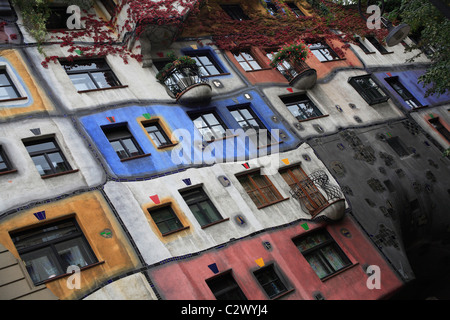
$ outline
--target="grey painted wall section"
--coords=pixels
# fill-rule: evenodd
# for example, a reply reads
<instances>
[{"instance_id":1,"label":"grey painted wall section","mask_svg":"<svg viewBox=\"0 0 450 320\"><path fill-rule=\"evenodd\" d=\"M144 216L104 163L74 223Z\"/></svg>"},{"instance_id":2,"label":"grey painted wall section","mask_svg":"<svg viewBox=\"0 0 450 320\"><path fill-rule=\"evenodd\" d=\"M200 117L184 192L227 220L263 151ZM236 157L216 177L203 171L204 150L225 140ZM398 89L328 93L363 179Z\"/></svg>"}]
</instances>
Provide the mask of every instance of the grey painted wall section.
<instances>
[{"instance_id":1,"label":"grey painted wall section","mask_svg":"<svg viewBox=\"0 0 450 320\"><path fill-rule=\"evenodd\" d=\"M0 142L17 172L11 174L0 176L0 188L2 192L2 200L0 204L0 213L36 201L51 198L78 190L96 186L104 183L105 175L98 163L89 151L84 141L75 129L70 118L43 118L41 119L29 119L21 121L19 126L17 122L4 123L0 125ZM54 136L61 150L71 167L80 171L47 179L42 179L24 145L22 139L50 137ZM29 129L40 128L40 136L35 136Z\"/></svg>"}]
</instances>

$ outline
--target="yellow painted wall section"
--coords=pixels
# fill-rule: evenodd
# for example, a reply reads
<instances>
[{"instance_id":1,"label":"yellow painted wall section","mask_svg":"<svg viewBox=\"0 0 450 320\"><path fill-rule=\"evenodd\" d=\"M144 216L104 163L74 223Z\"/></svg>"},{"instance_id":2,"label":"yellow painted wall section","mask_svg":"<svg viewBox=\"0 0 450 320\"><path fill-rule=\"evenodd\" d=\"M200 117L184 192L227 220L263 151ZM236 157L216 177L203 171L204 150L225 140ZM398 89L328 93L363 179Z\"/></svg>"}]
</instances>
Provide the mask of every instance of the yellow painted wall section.
<instances>
[{"instance_id":1,"label":"yellow painted wall section","mask_svg":"<svg viewBox=\"0 0 450 320\"><path fill-rule=\"evenodd\" d=\"M54 107L41 88L36 84L29 71L27 65L23 60L19 52L15 50L8 49L0 51L0 56L6 59L19 75L30 93L33 100L33 104L22 107L9 107L0 105L0 118L10 118L19 115L45 111L50 111L54 109Z\"/></svg>"},{"instance_id":2,"label":"yellow painted wall section","mask_svg":"<svg viewBox=\"0 0 450 320\"><path fill-rule=\"evenodd\" d=\"M14 214L4 220L0 224L0 242L14 255L19 258L18 253L13 243L9 233L18 229L34 227L57 220L75 216L76 220L99 262L103 263L81 271L81 289L68 289L67 282L69 275L47 282L46 286L60 299L77 299L88 293L110 278L135 269L140 266L139 260L121 227L100 192L95 191L84 194ZM32 213L46 210L46 221L39 221ZM105 229L112 229L112 238L105 238L99 234Z\"/></svg>"}]
</instances>

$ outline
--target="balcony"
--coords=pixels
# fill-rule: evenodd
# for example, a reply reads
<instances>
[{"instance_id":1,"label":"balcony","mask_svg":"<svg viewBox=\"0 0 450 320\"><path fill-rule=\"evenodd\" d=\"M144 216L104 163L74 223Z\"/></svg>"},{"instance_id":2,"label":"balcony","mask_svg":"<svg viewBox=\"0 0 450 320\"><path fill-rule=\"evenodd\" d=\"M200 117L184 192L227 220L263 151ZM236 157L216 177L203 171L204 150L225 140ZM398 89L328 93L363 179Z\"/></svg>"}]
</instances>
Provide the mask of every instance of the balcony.
<instances>
[{"instance_id":1,"label":"balcony","mask_svg":"<svg viewBox=\"0 0 450 320\"><path fill-rule=\"evenodd\" d=\"M327 174L321 170L317 170L305 179L296 183L291 189L290 193L294 198L298 200L303 211L311 215L312 218L318 218L323 217L334 221L339 220L342 218L345 212L345 199L340 188L338 186L330 184Z\"/></svg>"},{"instance_id":2,"label":"balcony","mask_svg":"<svg viewBox=\"0 0 450 320\"><path fill-rule=\"evenodd\" d=\"M192 105L207 104L211 100L212 90L208 80L204 79L200 74L197 65L185 65L173 66L157 78L166 88L167 93L179 103L185 105Z\"/></svg>"}]
</instances>

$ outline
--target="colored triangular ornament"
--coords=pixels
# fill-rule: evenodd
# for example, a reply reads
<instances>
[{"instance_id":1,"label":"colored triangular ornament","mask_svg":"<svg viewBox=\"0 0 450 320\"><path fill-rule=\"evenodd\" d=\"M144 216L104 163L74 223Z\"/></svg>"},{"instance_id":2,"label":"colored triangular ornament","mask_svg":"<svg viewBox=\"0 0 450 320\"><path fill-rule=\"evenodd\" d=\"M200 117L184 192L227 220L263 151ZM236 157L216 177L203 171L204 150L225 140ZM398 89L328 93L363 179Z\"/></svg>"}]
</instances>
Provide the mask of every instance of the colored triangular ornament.
<instances>
[{"instance_id":1,"label":"colored triangular ornament","mask_svg":"<svg viewBox=\"0 0 450 320\"><path fill-rule=\"evenodd\" d=\"M260 259L256 259L255 261L259 267L263 267L265 265L263 259L264 258L258 258Z\"/></svg>"}]
</instances>

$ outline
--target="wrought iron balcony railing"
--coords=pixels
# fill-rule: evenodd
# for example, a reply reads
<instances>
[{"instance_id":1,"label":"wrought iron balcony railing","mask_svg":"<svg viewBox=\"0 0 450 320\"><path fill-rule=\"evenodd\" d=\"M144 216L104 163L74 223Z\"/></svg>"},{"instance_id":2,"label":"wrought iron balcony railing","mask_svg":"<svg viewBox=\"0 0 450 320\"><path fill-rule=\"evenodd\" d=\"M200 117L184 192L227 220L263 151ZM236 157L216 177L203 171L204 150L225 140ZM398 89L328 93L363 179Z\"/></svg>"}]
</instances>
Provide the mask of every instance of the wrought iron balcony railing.
<instances>
[{"instance_id":1,"label":"wrought iron balcony railing","mask_svg":"<svg viewBox=\"0 0 450 320\"><path fill-rule=\"evenodd\" d=\"M203 84L209 84L209 81L201 76L199 71L196 66L185 66L181 67L175 67L165 75L163 82L167 88L173 95L176 98L182 94L187 90L192 87L196 85Z\"/></svg>"}]
</instances>

